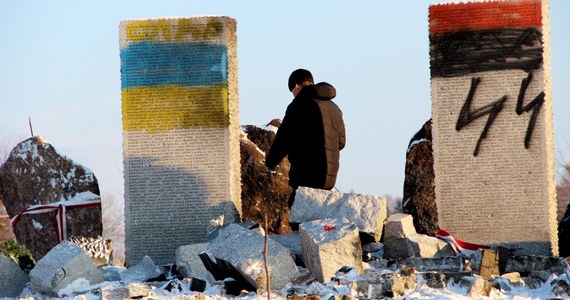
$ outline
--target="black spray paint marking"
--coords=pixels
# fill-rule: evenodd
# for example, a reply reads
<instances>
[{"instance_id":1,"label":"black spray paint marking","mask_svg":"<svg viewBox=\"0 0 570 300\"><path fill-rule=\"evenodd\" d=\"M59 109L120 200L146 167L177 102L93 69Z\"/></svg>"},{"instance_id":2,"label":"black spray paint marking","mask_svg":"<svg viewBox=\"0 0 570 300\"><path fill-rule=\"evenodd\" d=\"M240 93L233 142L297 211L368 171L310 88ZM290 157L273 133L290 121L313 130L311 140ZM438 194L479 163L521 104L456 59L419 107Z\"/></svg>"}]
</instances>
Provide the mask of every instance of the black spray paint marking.
<instances>
[{"instance_id":1,"label":"black spray paint marking","mask_svg":"<svg viewBox=\"0 0 570 300\"><path fill-rule=\"evenodd\" d=\"M473 155L478 156L480 146L483 139L486 138L488 132L493 122L502 109L504 104L507 100L507 96L504 96L497 101L471 111L471 104L472 104L475 92L482 78L478 77L476 78L472 78L471 85L467 98L461 109L456 125L456 130L459 131L473 121L488 114L489 116L486 124L477 142Z\"/></svg>"},{"instance_id":2,"label":"black spray paint marking","mask_svg":"<svg viewBox=\"0 0 570 300\"><path fill-rule=\"evenodd\" d=\"M506 95L494 102L479 108L472 110L471 107L477 87L481 81L481 77L474 77L471 81L471 86L466 99L461 109L456 125L456 130L459 131L475 120L488 114L489 116L477 142L473 155L477 157L482 142L487 136L487 134L493 122L503 108L504 103L509 99ZM545 94L544 92L539 93L531 102L523 106L524 98L528 87L533 77L531 72L527 77L521 81L521 83L515 111L519 116L524 112L532 111L527 128L524 143L525 148L529 147L530 142L540 110L544 102Z\"/></svg>"},{"instance_id":3,"label":"black spray paint marking","mask_svg":"<svg viewBox=\"0 0 570 300\"><path fill-rule=\"evenodd\" d=\"M543 103L544 103L545 93L543 92L539 93L531 102L524 106L523 107L524 97L527 89L533 77L531 72L529 73L527 78L522 80L521 85L520 91L518 97L516 108L517 115L520 115L524 112L528 112L532 109L532 112L527 129L524 142L525 148L528 148L532 134L536 125L536 120L537 118Z\"/></svg>"}]
</instances>

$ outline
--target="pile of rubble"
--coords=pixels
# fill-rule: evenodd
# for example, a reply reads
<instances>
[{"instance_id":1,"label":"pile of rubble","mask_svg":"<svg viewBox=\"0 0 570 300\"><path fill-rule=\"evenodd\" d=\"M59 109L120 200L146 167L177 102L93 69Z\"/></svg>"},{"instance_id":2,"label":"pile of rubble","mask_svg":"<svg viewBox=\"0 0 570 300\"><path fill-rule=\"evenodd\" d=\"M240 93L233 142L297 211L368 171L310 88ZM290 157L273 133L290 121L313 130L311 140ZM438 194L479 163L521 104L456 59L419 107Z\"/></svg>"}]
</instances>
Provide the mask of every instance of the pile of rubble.
<instances>
[{"instance_id":1,"label":"pile of rubble","mask_svg":"<svg viewBox=\"0 0 570 300\"><path fill-rule=\"evenodd\" d=\"M505 248L482 249L469 256L455 253L449 243L437 238L416 233L411 215L397 214L386 217L386 202L384 198L300 188L291 213L291 220L300 223L298 231L280 235L264 235L263 229L252 222L224 225L210 234L210 242L180 246L173 255L173 265L156 266L150 257L146 257L137 264L128 268L109 265L109 249L96 250L83 239L81 243L63 242L46 254L27 275L10 258L0 255L0 297L35 297L70 296L82 298L99 297L103 299L188 297L197 299L235 297L253 298L267 295L268 291L275 297L298 299L322 299L374 298L404 296L424 288L445 289L454 286L465 287L465 296L482 297L500 293L507 294L521 287L547 289L551 296L569 297L569 263L565 258L538 256L515 256ZM106 244L93 238L93 243ZM325 218L312 219L313 215Z\"/></svg>"}]
</instances>

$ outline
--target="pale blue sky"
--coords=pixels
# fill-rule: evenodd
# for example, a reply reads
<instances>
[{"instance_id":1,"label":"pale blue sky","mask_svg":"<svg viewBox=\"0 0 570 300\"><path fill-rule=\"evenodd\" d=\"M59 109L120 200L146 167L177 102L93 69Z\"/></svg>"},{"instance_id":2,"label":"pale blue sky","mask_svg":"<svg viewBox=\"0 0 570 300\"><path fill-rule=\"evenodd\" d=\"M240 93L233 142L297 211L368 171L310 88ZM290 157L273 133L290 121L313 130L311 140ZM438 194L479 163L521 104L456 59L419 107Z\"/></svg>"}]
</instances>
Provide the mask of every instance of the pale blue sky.
<instances>
[{"instance_id":1,"label":"pale blue sky","mask_svg":"<svg viewBox=\"0 0 570 300\"><path fill-rule=\"evenodd\" d=\"M238 1L29 1L2 1L0 8L0 139L14 144L30 136L27 116L32 118L34 134L41 135L62 153L93 170L104 193L123 192L119 40L119 23L122 19L211 15L230 16L238 22L238 51L241 124L264 125L274 118L281 118L292 97L287 88L287 78L292 70L301 67L312 70L316 81L328 81L337 88L336 102L344 112L347 134L347 148L341 152L341 166L337 186L343 192L353 191L364 194L402 196L406 148L410 139L431 115L428 38L428 5L442 1ZM551 0L552 77L555 137L557 163L570 160L570 0Z\"/></svg>"}]
</instances>

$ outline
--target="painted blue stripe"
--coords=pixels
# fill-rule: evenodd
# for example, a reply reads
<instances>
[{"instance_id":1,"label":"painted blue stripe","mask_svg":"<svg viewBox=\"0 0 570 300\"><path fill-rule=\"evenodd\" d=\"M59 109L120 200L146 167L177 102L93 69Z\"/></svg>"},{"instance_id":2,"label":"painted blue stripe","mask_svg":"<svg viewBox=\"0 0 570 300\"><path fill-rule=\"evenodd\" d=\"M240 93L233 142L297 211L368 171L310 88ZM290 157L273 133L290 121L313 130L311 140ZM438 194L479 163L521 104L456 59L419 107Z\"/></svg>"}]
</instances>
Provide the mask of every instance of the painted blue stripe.
<instances>
[{"instance_id":1,"label":"painted blue stripe","mask_svg":"<svg viewBox=\"0 0 570 300\"><path fill-rule=\"evenodd\" d=\"M195 86L221 84L227 84L227 49L225 45L194 43L156 43L143 42L131 44L120 51L122 88L142 86L159 86L172 85Z\"/></svg>"}]
</instances>

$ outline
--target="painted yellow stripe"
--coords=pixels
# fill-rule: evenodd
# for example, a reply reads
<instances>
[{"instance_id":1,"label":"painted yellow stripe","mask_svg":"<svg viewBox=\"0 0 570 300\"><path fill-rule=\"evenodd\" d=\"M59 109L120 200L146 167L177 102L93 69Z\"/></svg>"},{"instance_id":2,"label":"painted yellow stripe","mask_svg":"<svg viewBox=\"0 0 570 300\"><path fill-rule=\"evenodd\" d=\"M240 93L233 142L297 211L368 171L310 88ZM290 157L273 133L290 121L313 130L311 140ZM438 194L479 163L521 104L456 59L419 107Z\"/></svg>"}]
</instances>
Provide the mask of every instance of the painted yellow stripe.
<instances>
[{"instance_id":1,"label":"painted yellow stripe","mask_svg":"<svg viewBox=\"0 0 570 300\"><path fill-rule=\"evenodd\" d=\"M198 41L220 41L223 33L226 19L212 18L205 19L199 18L194 19L186 18L184 19L162 19L140 20L127 21L126 34L127 39L131 42L155 42L159 41L168 42L177 42L186 41L190 39Z\"/></svg>"},{"instance_id":2,"label":"painted yellow stripe","mask_svg":"<svg viewBox=\"0 0 570 300\"><path fill-rule=\"evenodd\" d=\"M183 129L199 127L222 128L229 126L228 100L228 91L225 85L196 87L182 86L146 87L135 87L122 90L123 131L135 131L144 130L150 133L162 132L177 129Z\"/></svg>"}]
</instances>

